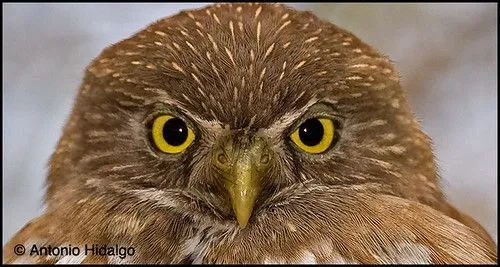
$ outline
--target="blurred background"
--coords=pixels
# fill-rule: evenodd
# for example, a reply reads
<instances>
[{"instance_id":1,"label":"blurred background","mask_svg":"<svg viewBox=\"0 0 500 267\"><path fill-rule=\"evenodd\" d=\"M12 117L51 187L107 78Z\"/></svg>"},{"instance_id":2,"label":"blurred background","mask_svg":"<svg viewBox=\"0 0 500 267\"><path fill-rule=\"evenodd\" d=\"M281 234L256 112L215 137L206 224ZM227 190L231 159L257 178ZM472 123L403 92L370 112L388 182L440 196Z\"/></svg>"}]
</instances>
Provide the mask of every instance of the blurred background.
<instances>
[{"instance_id":1,"label":"blurred background","mask_svg":"<svg viewBox=\"0 0 500 267\"><path fill-rule=\"evenodd\" d=\"M431 137L447 196L458 208L475 218L497 239L497 4L289 4L301 10L309 10L351 32L392 59L401 73L403 86L408 90L411 103L425 130ZM70 110L86 66L107 46L131 35L156 20L176 13L183 9L198 8L206 4L192 3L161 4L3 4L3 238L3 245L26 223L41 213L47 162L55 146Z\"/></svg>"}]
</instances>

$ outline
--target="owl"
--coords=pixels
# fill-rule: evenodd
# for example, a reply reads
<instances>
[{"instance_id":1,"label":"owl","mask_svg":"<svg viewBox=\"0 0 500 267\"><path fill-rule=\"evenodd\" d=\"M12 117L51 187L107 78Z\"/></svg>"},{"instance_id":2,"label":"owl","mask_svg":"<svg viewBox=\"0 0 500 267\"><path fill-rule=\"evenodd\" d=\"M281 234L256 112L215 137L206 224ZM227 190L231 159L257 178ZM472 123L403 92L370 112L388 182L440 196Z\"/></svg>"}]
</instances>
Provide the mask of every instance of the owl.
<instances>
[{"instance_id":1,"label":"owl","mask_svg":"<svg viewBox=\"0 0 500 267\"><path fill-rule=\"evenodd\" d=\"M497 248L490 236L475 220L451 206L443 195L429 138L422 130L411 109L391 61L350 33L307 12L298 11L281 4L233 4L211 5L201 9L186 11L158 21L128 38L105 49L87 68L73 108L50 162L45 199L47 207L43 214L26 225L4 247L3 262L46 263L456 263L497 263Z\"/></svg>"}]
</instances>

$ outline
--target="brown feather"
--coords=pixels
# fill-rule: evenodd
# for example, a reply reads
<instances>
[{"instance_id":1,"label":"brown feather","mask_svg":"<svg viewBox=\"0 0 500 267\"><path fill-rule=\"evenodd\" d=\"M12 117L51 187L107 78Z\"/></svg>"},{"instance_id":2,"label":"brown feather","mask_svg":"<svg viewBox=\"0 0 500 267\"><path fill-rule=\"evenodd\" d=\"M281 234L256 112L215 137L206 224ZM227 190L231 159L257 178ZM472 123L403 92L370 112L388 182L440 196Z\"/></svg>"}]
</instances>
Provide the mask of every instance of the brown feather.
<instances>
[{"instance_id":1,"label":"brown feather","mask_svg":"<svg viewBox=\"0 0 500 267\"><path fill-rule=\"evenodd\" d=\"M259 4L216 4L202 9L183 12L156 22L129 38L107 48L88 66L71 114L50 163L46 194L47 212L20 230L4 247L4 262L36 262L53 263L68 260L87 263L223 263L302 262L373 263L493 263L497 261L496 244L479 224L447 203L441 190L429 138L421 129L411 110L399 82L399 75L388 59L350 33L307 12L296 11L283 5ZM257 135L264 136L272 152L273 163L262 181L262 189L247 228L239 228L232 211L230 200L222 185L220 174L215 171L211 159L215 149L228 139L242 145ZM309 155L290 145L289 134L304 118L320 115L334 117L339 137L334 146L320 155ZM160 153L151 143L151 120L164 112L184 118L196 133L195 142L183 153L172 155ZM17 244L55 246L115 245L135 248L135 255L124 258L104 256L68 257L16 256L12 248Z\"/></svg>"}]
</instances>

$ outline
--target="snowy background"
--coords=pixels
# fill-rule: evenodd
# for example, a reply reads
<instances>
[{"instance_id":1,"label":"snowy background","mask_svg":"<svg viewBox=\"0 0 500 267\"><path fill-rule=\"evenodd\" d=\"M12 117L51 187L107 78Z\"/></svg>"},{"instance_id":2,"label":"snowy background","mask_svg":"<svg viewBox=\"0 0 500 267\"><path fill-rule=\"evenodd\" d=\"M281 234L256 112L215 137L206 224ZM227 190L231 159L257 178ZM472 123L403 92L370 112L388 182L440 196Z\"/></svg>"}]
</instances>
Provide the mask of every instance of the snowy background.
<instances>
[{"instance_id":1,"label":"snowy background","mask_svg":"<svg viewBox=\"0 0 500 267\"><path fill-rule=\"evenodd\" d=\"M422 121L424 129L432 138L447 195L452 203L479 221L497 239L497 4L291 4L296 8L310 11L350 31L392 59L401 73L403 86L409 91L410 101L414 110ZM157 19L174 14L183 9L201 7L205 4L186 3L170 4L137 4L3 4L3 241L3 245L26 223L41 212L46 166L71 107L85 67L105 47L129 36Z\"/></svg>"}]
</instances>

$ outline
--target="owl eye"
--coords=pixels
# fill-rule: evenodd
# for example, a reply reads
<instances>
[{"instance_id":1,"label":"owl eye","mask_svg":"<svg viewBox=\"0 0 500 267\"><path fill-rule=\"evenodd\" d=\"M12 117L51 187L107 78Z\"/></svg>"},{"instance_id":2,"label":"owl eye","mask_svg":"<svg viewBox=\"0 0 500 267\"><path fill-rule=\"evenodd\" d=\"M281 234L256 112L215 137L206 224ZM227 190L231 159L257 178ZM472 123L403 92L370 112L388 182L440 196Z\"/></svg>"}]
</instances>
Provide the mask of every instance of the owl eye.
<instances>
[{"instance_id":1,"label":"owl eye","mask_svg":"<svg viewBox=\"0 0 500 267\"><path fill-rule=\"evenodd\" d=\"M177 117L173 117L168 115L161 115L154 120L152 128L152 137L155 144L158 149L165 153L173 154L182 152L194 141L195 137L194 133L191 128L188 127L184 120Z\"/></svg>"},{"instance_id":2,"label":"owl eye","mask_svg":"<svg viewBox=\"0 0 500 267\"><path fill-rule=\"evenodd\" d=\"M311 118L302 123L290 136L291 140L301 149L308 153L314 154L318 154L324 152L331 146L334 139L335 133L335 128L334 124L332 120L328 118Z\"/></svg>"}]
</instances>

